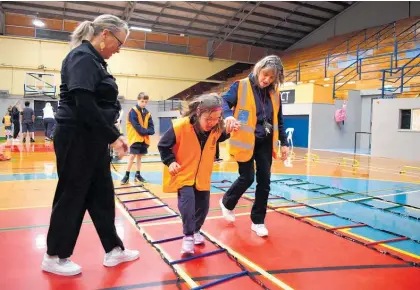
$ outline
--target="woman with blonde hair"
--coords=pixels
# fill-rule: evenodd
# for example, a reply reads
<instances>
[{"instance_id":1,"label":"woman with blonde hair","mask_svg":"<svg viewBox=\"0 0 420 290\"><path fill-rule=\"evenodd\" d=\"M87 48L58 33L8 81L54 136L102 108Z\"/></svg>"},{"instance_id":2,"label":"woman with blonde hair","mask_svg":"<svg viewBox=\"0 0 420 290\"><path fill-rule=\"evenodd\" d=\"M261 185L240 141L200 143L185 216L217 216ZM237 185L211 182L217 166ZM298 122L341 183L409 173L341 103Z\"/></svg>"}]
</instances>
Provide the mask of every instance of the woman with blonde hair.
<instances>
[{"instance_id":1,"label":"woman with blonde hair","mask_svg":"<svg viewBox=\"0 0 420 290\"><path fill-rule=\"evenodd\" d=\"M255 198L251 213L252 224L251 229L259 236L263 237L269 235L264 223L270 187L270 180L272 161L272 157L285 160L288 150L287 139L283 126L282 108L278 88L284 81L283 67L280 58L272 54L262 59L256 63L251 74L247 77L234 83L223 97L224 103L224 115L227 129L235 125L238 120L241 126L238 132L233 132L229 141L229 153L239 165L239 177L232 185L220 201L222 212L226 220L232 222L236 219L233 211L242 195L254 183L254 160L256 164L256 187ZM277 150L279 139L281 143L281 156L277 156Z\"/></svg>"},{"instance_id":2,"label":"woman with blonde hair","mask_svg":"<svg viewBox=\"0 0 420 290\"><path fill-rule=\"evenodd\" d=\"M110 15L102 15L91 21L84 21L77 27L72 36L73 48L63 61L61 70L60 103L55 117L57 124L54 134L54 147L56 155L58 179L47 239L47 251L42 262L42 270L59 275L69 276L81 273L81 267L69 259L73 252L86 210L88 211L105 251L103 265L109 267L137 259L140 252L125 249L115 227L115 212L114 189L110 168L109 146L116 150L120 158L127 152L127 144L114 124L118 114L117 98L118 94L118 87L113 76L108 72L106 59L119 52L129 33L127 24L116 16Z\"/></svg>"}]
</instances>

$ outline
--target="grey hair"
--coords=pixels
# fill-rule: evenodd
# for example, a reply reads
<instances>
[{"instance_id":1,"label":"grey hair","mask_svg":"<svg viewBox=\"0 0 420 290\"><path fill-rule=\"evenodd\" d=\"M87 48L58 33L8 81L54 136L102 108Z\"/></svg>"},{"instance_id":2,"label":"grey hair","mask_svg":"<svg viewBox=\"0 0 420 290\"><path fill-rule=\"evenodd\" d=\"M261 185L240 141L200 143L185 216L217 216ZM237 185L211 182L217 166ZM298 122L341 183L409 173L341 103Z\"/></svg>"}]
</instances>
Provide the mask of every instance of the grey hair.
<instances>
[{"instance_id":1,"label":"grey hair","mask_svg":"<svg viewBox=\"0 0 420 290\"><path fill-rule=\"evenodd\" d=\"M188 107L186 108L185 112L182 113L183 117L189 117L193 124L196 125L198 122L198 120L203 113L215 111L217 109L222 109L222 98L216 93L209 93L211 94L206 94L198 96L194 98L188 103ZM215 127L215 131L221 132L224 127L224 122L222 117Z\"/></svg>"},{"instance_id":2,"label":"grey hair","mask_svg":"<svg viewBox=\"0 0 420 290\"><path fill-rule=\"evenodd\" d=\"M270 84L270 89L277 91L279 84L283 84L284 80L284 70L280 57L279 57L275 55L269 55L258 61L255 65L253 69L253 75L255 79L256 83L258 83L258 77L261 71L262 70L268 68L272 70L273 70L275 76L274 80L272 84Z\"/></svg>"},{"instance_id":3,"label":"grey hair","mask_svg":"<svg viewBox=\"0 0 420 290\"><path fill-rule=\"evenodd\" d=\"M129 32L127 23L116 16L107 14L99 16L92 21L85 21L80 24L71 35L71 42L73 49L81 44L83 40L91 41L94 37L98 35L105 29L115 32L123 30L127 33Z\"/></svg>"}]
</instances>

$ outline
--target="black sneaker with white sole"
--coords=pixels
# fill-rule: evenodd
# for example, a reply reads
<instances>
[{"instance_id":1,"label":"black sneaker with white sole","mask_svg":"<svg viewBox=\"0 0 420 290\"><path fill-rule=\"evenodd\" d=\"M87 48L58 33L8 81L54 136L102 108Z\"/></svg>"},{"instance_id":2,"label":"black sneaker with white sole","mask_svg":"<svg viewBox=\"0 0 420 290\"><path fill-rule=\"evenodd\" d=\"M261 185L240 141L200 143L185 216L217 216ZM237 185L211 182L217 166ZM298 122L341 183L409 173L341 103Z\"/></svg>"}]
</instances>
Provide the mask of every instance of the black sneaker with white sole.
<instances>
[{"instance_id":1,"label":"black sneaker with white sole","mask_svg":"<svg viewBox=\"0 0 420 290\"><path fill-rule=\"evenodd\" d=\"M146 180L140 175L135 175L134 181L137 182L142 183L146 183Z\"/></svg>"},{"instance_id":2,"label":"black sneaker with white sole","mask_svg":"<svg viewBox=\"0 0 420 290\"><path fill-rule=\"evenodd\" d=\"M129 181L129 175L125 175L121 181L121 185L124 185L128 183Z\"/></svg>"}]
</instances>

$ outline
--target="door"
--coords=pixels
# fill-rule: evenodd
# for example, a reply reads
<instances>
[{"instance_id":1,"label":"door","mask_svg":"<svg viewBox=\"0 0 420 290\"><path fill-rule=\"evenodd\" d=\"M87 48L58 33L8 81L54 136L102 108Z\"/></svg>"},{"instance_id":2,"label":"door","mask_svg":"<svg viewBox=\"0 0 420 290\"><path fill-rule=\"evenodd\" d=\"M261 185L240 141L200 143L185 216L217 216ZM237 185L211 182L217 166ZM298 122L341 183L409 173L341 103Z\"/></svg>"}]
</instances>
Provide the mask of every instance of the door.
<instances>
[{"instance_id":1,"label":"door","mask_svg":"<svg viewBox=\"0 0 420 290\"><path fill-rule=\"evenodd\" d=\"M169 129L171 125L171 121L172 119L176 119L176 117L159 117L159 129L161 137L168 129Z\"/></svg>"},{"instance_id":2,"label":"door","mask_svg":"<svg viewBox=\"0 0 420 290\"><path fill-rule=\"evenodd\" d=\"M294 128L292 138L294 148L295 147L297 147L308 148L309 132L309 115L284 115L284 130L287 130L287 128Z\"/></svg>"},{"instance_id":3,"label":"door","mask_svg":"<svg viewBox=\"0 0 420 290\"><path fill-rule=\"evenodd\" d=\"M35 121L34 125L35 131L44 131L43 114L43 108L44 108L47 101L34 100L34 107ZM57 111L58 103L57 101L48 101L51 105L53 107L53 111L56 112Z\"/></svg>"}]
</instances>

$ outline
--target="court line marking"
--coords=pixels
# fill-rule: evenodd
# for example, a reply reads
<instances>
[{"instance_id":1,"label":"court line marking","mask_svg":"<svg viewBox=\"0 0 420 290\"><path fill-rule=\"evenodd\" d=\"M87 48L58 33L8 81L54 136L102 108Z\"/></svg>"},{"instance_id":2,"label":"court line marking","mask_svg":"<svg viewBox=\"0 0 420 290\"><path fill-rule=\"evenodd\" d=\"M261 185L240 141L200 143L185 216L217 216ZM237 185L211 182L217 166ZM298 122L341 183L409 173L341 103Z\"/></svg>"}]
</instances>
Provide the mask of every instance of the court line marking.
<instances>
[{"instance_id":1,"label":"court line marking","mask_svg":"<svg viewBox=\"0 0 420 290\"><path fill-rule=\"evenodd\" d=\"M409 252L403 250L383 243L384 244L378 244L380 245L387 248L399 253L401 253L408 256L413 257L420 260L420 256L417 255L413 253ZM343 232L357 238L370 242L375 242L376 240L356 234L350 231L353 229L339 229L341 230L336 230L342 232ZM318 224L322 225L327 228L332 228L336 226L329 224L320 221L313 218L307 218L307 220L311 221ZM300 215L289 211L291 209L280 209L275 211L284 211L291 215L298 217L302 215ZM371 228L375 231L377 229ZM370 228L372 227L366 226Z\"/></svg>"},{"instance_id":2,"label":"court line marking","mask_svg":"<svg viewBox=\"0 0 420 290\"><path fill-rule=\"evenodd\" d=\"M285 283L267 272L263 269L243 256L227 247L222 246L223 243L211 236L208 237L213 240L213 241L223 247L227 250L231 250L230 254L234 256L239 260L240 260L249 267L261 273L265 278L269 280L273 283L285 290L295 290L289 286ZM168 207L165 207L165 210L171 213L172 213L179 214L174 211ZM144 188L148 189L146 184L145 183ZM243 213L243 215L249 215L249 213ZM203 233L207 235L207 232L205 232L201 230ZM178 216L179 222L182 222L179 217ZM153 200L154 202L158 204L156 200ZM163 202L159 201L159 205ZM119 173L116 173L121 176L123 176Z\"/></svg>"},{"instance_id":3,"label":"court line marking","mask_svg":"<svg viewBox=\"0 0 420 290\"><path fill-rule=\"evenodd\" d=\"M117 202L116 205L117 206L128 221L135 229L143 235L143 234L147 236L150 240L153 240L149 234L140 227L142 226L137 226L137 225L130 215L128 213L120 202ZM178 265L174 264L176 265L172 265L175 269L181 278L188 284L190 288L198 287L199 286L191 277L183 268ZM160 245L156 244L154 246L160 250L162 254L166 256L166 258L170 261L174 259L165 251L163 249Z\"/></svg>"}]
</instances>

